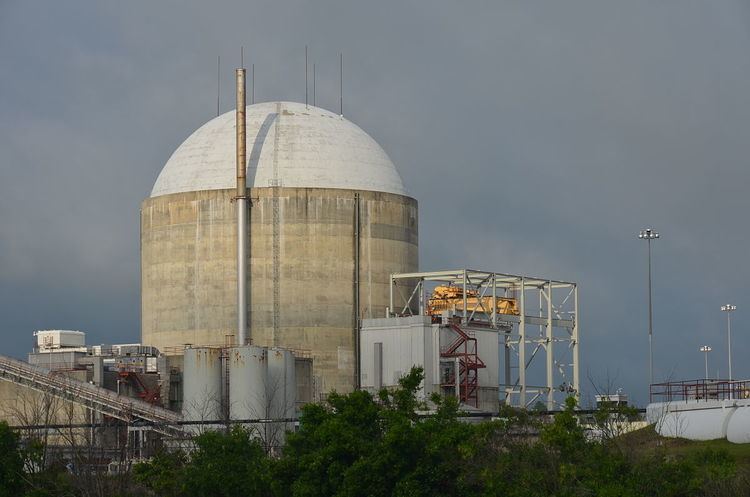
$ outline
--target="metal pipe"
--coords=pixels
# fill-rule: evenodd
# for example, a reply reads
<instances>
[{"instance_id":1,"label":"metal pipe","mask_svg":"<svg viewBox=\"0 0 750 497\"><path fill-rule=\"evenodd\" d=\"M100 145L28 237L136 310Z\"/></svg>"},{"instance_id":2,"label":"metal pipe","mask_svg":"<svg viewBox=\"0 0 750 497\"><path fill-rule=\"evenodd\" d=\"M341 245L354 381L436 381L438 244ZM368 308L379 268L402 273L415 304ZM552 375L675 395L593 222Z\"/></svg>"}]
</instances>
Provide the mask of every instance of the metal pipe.
<instances>
[{"instance_id":1,"label":"metal pipe","mask_svg":"<svg viewBox=\"0 0 750 497\"><path fill-rule=\"evenodd\" d=\"M496 276L494 273L492 276L492 309L491 318L492 326L495 327L497 326L497 285ZM499 374L498 377L499 380Z\"/></svg>"},{"instance_id":2,"label":"metal pipe","mask_svg":"<svg viewBox=\"0 0 750 497\"><path fill-rule=\"evenodd\" d=\"M394 273L391 273L389 279L389 305L387 309L386 317L391 317L391 313L393 312L394 308L394 296L393 292L394 280Z\"/></svg>"},{"instance_id":3,"label":"metal pipe","mask_svg":"<svg viewBox=\"0 0 750 497\"><path fill-rule=\"evenodd\" d=\"M246 72L244 68L238 68L236 72L236 173L237 180L236 189L237 217L237 289L238 329L237 336L240 346L249 343L247 320L247 261L248 229L248 211L246 189L246 118L245 114L246 102L245 91L246 85L245 80Z\"/></svg>"},{"instance_id":4,"label":"metal pipe","mask_svg":"<svg viewBox=\"0 0 750 497\"><path fill-rule=\"evenodd\" d=\"M359 193L354 193L354 224L353 228L354 240L354 285L353 306L355 358L355 386L358 390L361 386L361 368L360 311L360 197Z\"/></svg>"},{"instance_id":5,"label":"metal pipe","mask_svg":"<svg viewBox=\"0 0 750 497\"><path fill-rule=\"evenodd\" d=\"M459 357L454 357L454 375L455 391L455 395L456 399L460 402L461 398L460 385L460 361Z\"/></svg>"},{"instance_id":6,"label":"metal pipe","mask_svg":"<svg viewBox=\"0 0 750 497\"><path fill-rule=\"evenodd\" d=\"M340 53L340 116L343 117L343 53Z\"/></svg>"},{"instance_id":7,"label":"metal pipe","mask_svg":"<svg viewBox=\"0 0 750 497\"><path fill-rule=\"evenodd\" d=\"M500 369L502 361L501 358L501 335L500 330L496 329L497 335L497 341L496 345L497 349L497 389L498 387L497 395L498 405L502 407L503 401L502 390L501 385L502 383L500 375Z\"/></svg>"},{"instance_id":8,"label":"metal pipe","mask_svg":"<svg viewBox=\"0 0 750 497\"><path fill-rule=\"evenodd\" d=\"M546 347L546 377L548 391L547 394L547 410L554 410L554 344L553 321L552 286L551 280L548 284L547 301L547 309L546 338L547 342ZM539 295L542 295L541 290Z\"/></svg>"},{"instance_id":9,"label":"metal pipe","mask_svg":"<svg viewBox=\"0 0 750 497\"><path fill-rule=\"evenodd\" d=\"M513 393L508 391L508 386L511 385L511 358L510 337L508 332L505 331L503 341L504 339L504 383L505 387L504 398L506 404L510 404L513 398L509 396Z\"/></svg>"},{"instance_id":10,"label":"metal pipe","mask_svg":"<svg viewBox=\"0 0 750 497\"><path fill-rule=\"evenodd\" d=\"M577 283L574 287L574 312L575 320L572 338L574 342L573 347L573 387L575 391L575 396L579 403L581 399L580 386L579 350L579 329L580 323L578 297L578 287Z\"/></svg>"},{"instance_id":11,"label":"metal pipe","mask_svg":"<svg viewBox=\"0 0 750 497\"><path fill-rule=\"evenodd\" d=\"M419 301L418 306L418 314L423 315L427 314L425 305L426 301L426 295L424 283L423 281L420 281L418 285L419 289L419 293L418 297Z\"/></svg>"},{"instance_id":12,"label":"metal pipe","mask_svg":"<svg viewBox=\"0 0 750 497\"><path fill-rule=\"evenodd\" d=\"M525 278L520 278L519 305L520 316L519 329L518 355L519 393L519 404L522 408L526 408L526 352L525 348L526 342L526 334L525 323L526 319L525 304Z\"/></svg>"},{"instance_id":13,"label":"metal pipe","mask_svg":"<svg viewBox=\"0 0 750 497\"><path fill-rule=\"evenodd\" d=\"M467 279L466 268L463 271L463 279L462 286L463 298L462 305L463 303L462 323L466 325L467 319Z\"/></svg>"},{"instance_id":14,"label":"metal pipe","mask_svg":"<svg viewBox=\"0 0 750 497\"><path fill-rule=\"evenodd\" d=\"M236 123L236 159L237 193L237 199L244 199L246 196L246 144L245 91L245 79L246 71L244 68L236 69L236 90L237 94Z\"/></svg>"}]
</instances>

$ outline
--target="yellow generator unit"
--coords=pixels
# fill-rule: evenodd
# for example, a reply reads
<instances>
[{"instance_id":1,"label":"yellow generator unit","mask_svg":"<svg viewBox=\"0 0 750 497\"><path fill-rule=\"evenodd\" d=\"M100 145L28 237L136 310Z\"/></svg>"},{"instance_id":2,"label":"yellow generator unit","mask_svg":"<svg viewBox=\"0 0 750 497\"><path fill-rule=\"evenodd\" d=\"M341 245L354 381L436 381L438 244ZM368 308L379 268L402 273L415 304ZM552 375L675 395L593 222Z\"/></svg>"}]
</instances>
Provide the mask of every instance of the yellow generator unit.
<instances>
[{"instance_id":1,"label":"yellow generator unit","mask_svg":"<svg viewBox=\"0 0 750 497\"><path fill-rule=\"evenodd\" d=\"M441 285L436 287L433 291L428 301L428 315L435 316L441 315L444 311L463 312L464 308L464 293L462 287L452 286L445 286ZM485 314L488 316L492 314L492 296L485 296L480 299L477 290L467 289L466 294L466 302L467 312L473 312ZM519 315L516 298L496 297L496 311L499 314L514 315Z\"/></svg>"}]
</instances>

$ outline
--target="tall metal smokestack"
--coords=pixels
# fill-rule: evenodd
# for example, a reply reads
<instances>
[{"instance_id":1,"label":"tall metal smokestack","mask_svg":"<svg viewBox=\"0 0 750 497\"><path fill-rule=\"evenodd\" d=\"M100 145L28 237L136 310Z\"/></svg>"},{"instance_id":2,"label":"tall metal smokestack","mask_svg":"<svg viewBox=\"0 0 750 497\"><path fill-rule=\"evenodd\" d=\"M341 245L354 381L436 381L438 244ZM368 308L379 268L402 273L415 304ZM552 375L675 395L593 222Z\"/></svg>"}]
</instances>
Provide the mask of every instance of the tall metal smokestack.
<instances>
[{"instance_id":1,"label":"tall metal smokestack","mask_svg":"<svg viewBox=\"0 0 750 497\"><path fill-rule=\"evenodd\" d=\"M245 115L246 101L245 93L246 85L245 78L246 72L244 68L236 69L236 170L237 182L236 186L237 220L237 297L238 327L237 334L239 345L244 345L249 343L247 320L247 276L248 234L248 214L246 176L246 119Z\"/></svg>"}]
</instances>

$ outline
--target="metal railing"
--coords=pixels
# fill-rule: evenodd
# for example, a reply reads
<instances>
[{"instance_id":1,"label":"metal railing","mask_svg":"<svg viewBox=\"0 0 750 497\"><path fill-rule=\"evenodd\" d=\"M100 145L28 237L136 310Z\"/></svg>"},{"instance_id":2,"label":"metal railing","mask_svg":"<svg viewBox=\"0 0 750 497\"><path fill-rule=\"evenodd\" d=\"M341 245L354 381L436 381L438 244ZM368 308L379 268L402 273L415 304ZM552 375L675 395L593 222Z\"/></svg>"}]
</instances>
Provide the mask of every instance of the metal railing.
<instances>
[{"instance_id":1,"label":"metal railing","mask_svg":"<svg viewBox=\"0 0 750 497\"><path fill-rule=\"evenodd\" d=\"M750 380L705 379L699 379L650 384L650 402L667 402L701 400L750 399Z\"/></svg>"},{"instance_id":2,"label":"metal railing","mask_svg":"<svg viewBox=\"0 0 750 497\"><path fill-rule=\"evenodd\" d=\"M215 342L211 343L199 344L187 344L179 346L175 346L163 347L161 350L165 356L183 355L186 349L191 348L197 348L224 349L238 347L238 344L226 344ZM309 359L313 358L312 350L306 349L302 349L287 347L272 347L290 351L296 359Z\"/></svg>"}]
</instances>

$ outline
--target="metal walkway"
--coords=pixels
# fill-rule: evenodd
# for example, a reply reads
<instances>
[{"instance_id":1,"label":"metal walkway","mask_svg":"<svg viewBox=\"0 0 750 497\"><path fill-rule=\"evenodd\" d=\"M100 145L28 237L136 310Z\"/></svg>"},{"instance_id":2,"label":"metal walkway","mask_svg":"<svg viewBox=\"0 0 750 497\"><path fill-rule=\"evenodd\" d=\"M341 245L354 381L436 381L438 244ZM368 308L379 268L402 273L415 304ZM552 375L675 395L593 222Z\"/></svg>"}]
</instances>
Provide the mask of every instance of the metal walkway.
<instances>
[{"instance_id":1,"label":"metal walkway","mask_svg":"<svg viewBox=\"0 0 750 497\"><path fill-rule=\"evenodd\" d=\"M179 413L150 404L142 400L120 395L104 388L70 378L64 375L14 359L0 355L0 379L28 387L37 391L51 394L57 397L89 408L97 412L130 424L136 424L140 421L148 422L153 430L168 436L181 438L186 435L178 425L182 418Z\"/></svg>"}]
</instances>

